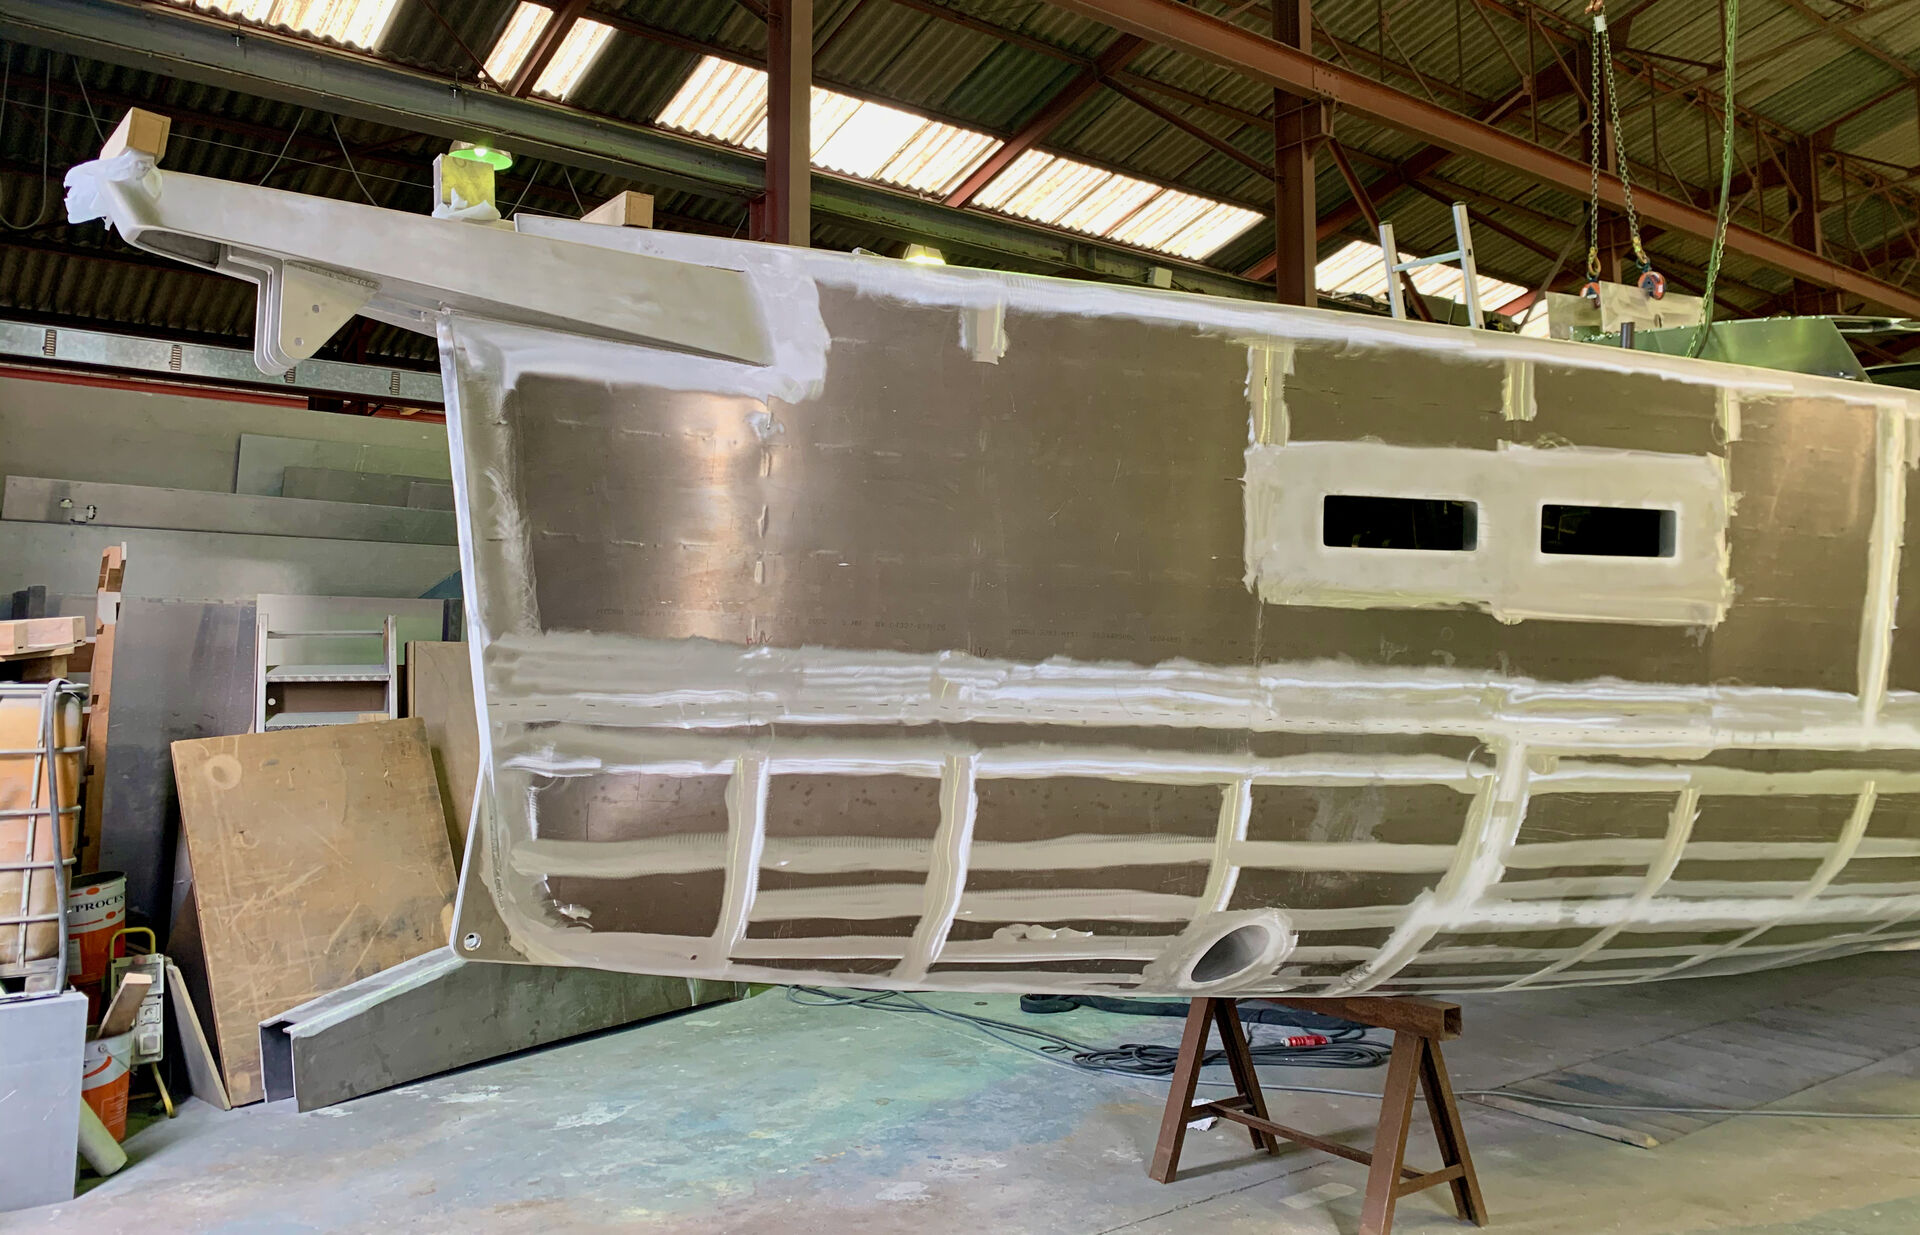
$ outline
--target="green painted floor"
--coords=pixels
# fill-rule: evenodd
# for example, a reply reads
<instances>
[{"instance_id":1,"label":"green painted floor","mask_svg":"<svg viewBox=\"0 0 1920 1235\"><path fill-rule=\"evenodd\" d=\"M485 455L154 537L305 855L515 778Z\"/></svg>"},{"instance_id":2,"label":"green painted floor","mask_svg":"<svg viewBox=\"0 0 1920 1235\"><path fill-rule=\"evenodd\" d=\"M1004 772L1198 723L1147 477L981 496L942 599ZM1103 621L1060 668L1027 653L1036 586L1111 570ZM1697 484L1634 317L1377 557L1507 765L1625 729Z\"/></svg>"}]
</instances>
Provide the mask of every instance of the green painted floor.
<instances>
[{"instance_id":1,"label":"green painted floor","mask_svg":"<svg viewBox=\"0 0 1920 1235\"><path fill-rule=\"evenodd\" d=\"M1190 1135L1183 1178L1166 1187L1145 1178L1163 1091L1148 1083L1071 1072L931 1018L796 1006L777 991L509 1059L305 1115L278 1103L224 1114L197 1103L129 1138L132 1166L71 1204L0 1217L1 1230L99 1232L741 1232L930 1233L1350 1235L1357 1227L1361 1168L1296 1149L1274 1158L1252 1156L1243 1133L1223 1125ZM1465 1118L1496 1232L1567 1235L1743 1232L1747 1235L1906 1235L1920 1230L1920 1121L1733 1120L1645 1151L1473 1105ZM1456 1085L1489 1088L1769 1005L1818 997L1869 975L1913 973L1920 957L1888 954L1769 974L1613 990L1532 993L1465 1000L1467 1036L1448 1050ZM1920 1052L1910 1052L1804 1092L1794 1103L1829 1108L1920 1112ZM1373 1114L1365 1099L1288 1095L1273 1101L1278 1118L1361 1142ZM1080 1011L1034 1021L1094 1043L1173 1039L1177 1024ZM1461 1231L1435 1191L1402 1201L1397 1231ZM1378 1089L1377 1071L1272 1073L1270 1080ZM1018 1019L1010 996L938 996L938 1003ZM1431 1161L1431 1144L1416 1127L1413 1164Z\"/></svg>"}]
</instances>

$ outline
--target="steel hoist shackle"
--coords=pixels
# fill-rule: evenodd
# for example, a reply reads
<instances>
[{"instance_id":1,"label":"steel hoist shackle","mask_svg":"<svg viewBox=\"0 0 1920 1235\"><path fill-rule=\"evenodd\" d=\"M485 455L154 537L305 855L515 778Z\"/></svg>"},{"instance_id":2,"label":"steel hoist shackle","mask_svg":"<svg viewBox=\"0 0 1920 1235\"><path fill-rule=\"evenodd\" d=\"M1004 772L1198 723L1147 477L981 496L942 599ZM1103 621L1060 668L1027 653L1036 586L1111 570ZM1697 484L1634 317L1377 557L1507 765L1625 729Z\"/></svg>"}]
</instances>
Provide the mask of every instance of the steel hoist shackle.
<instances>
[{"instance_id":1,"label":"steel hoist shackle","mask_svg":"<svg viewBox=\"0 0 1920 1235\"><path fill-rule=\"evenodd\" d=\"M1619 139L1619 111L1609 34L1604 9L1605 0L1589 0L1586 10L1593 23L1589 85L1590 171L1589 223L1589 245L1586 282L1581 293L1596 306L1599 302L1601 277L1599 177L1603 161L1600 118L1603 88L1608 111L1608 121L1615 138L1615 159L1622 186L1630 242L1637 270L1635 284L1651 299L1663 298L1666 288L1665 275L1654 269L1642 242L1628 163Z\"/></svg>"}]
</instances>

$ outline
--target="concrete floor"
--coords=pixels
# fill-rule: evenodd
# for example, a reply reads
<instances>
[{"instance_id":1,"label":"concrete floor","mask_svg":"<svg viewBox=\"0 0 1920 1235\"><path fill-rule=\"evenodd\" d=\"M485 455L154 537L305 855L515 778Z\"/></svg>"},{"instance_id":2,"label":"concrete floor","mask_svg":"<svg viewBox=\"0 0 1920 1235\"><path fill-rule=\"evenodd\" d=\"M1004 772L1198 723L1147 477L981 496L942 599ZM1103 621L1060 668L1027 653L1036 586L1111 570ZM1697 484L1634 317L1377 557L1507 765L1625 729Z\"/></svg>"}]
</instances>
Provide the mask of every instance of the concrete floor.
<instances>
[{"instance_id":1,"label":"concrete floor","mask_svg":"<svg viewBox=\"0 0 1920 1235\"><path fill-rule=\"evenodd\" d=\"M1346 1235L1357 1229L1361 1168L1295 1148L1276 1158L1253 1156L1243 1133L1224 1124L1190 1135L1182 1179L1164 1187L1145 1178L1164 1088L1059 1068L932 1018L795 1006L777 992L508 1059L304 1115L280 1103L223 1114L197 1102L129 1138L132 1166L71 1204L0 1217L5 1231L180 1232L781 1232L1158 1235L1206 1230L1224 1235ZM1648 1151L1469 1104L1467 1128L1496 1231L1569 1235L1743 1231L1747 1235L1890 1235L1920 1231L1920 1122L1734 1119ZM1466 1000L1467 1037L1447 1049L1457 1087L1492 1087L1768 1005L1818 997L1867 976L1913 972L1920 957L1884 954L1784 972L1635 988L1522 994ZM1920 1112L1920 1050L1804 1091L1795 1106ZM1374 1113L1366 1100L1288 1095L1275 1100L1276 1117L1362 1143ZM1172 1039L1178 1024L1080 1011L1035 1021L1094 1043ZM1461 1230L1438 1190L1403 1200L1396 1229L1405 1233ZM1271 1080L1378 1090L1383 1072L1275 1072ZM947 1006L1018 1019L1008 996L943 997ZM1432 1142L1416 1127L1411 1162L1431 1165Z\"/></svg>"}]
</instances>

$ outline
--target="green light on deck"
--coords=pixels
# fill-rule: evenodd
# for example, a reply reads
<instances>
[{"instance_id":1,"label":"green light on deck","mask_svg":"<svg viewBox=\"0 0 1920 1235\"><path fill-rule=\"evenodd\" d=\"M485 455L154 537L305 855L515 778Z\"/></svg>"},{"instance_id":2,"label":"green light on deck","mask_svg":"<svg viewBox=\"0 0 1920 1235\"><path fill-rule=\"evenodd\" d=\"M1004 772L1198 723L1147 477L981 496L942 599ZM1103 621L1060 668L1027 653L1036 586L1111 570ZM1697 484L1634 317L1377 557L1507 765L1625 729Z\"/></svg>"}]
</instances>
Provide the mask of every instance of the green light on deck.
<instances>
[{"instance_id":1,"label":"green light on deck","mask_svg":"<svg viewBox=\"0 0 1920 1235\"><path fill-rule=\"evenodd\" d=\"M513 159L510 153L494 147L466 142L455 142L450 152L451 157L468 159L488 164L497 172L507 171L513 164Z\"/></svg>"}]
</instances>

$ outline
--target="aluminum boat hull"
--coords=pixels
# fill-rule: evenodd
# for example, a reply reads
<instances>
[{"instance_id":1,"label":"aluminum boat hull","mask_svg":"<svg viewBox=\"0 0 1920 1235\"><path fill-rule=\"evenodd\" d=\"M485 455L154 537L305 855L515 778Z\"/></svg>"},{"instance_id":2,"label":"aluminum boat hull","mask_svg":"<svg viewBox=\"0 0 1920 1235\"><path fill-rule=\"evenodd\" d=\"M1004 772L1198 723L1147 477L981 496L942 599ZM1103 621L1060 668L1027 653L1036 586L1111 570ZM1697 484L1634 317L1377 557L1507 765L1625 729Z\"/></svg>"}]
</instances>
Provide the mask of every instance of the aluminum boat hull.
<instances>
[{"instance_id":1,"label":"aluminum boat hull","mask_svg":"<svg viewBox=\"0 0 1920 1235\"><path fill-rule=\"evenodd\" d=\"M1920 395L1899 389L1417 323L545 219L489 228L167 174L92 166L91 207L136 244L256 280L287 305L329 286L370 314L439 336L486 765L452 942L464 956L708 977L925 989L1237 994L1463 990L1631 982L1755 969L1920 941L1920 620L1920 566L1904 551Z\"/></svg>"}]
</instances>

